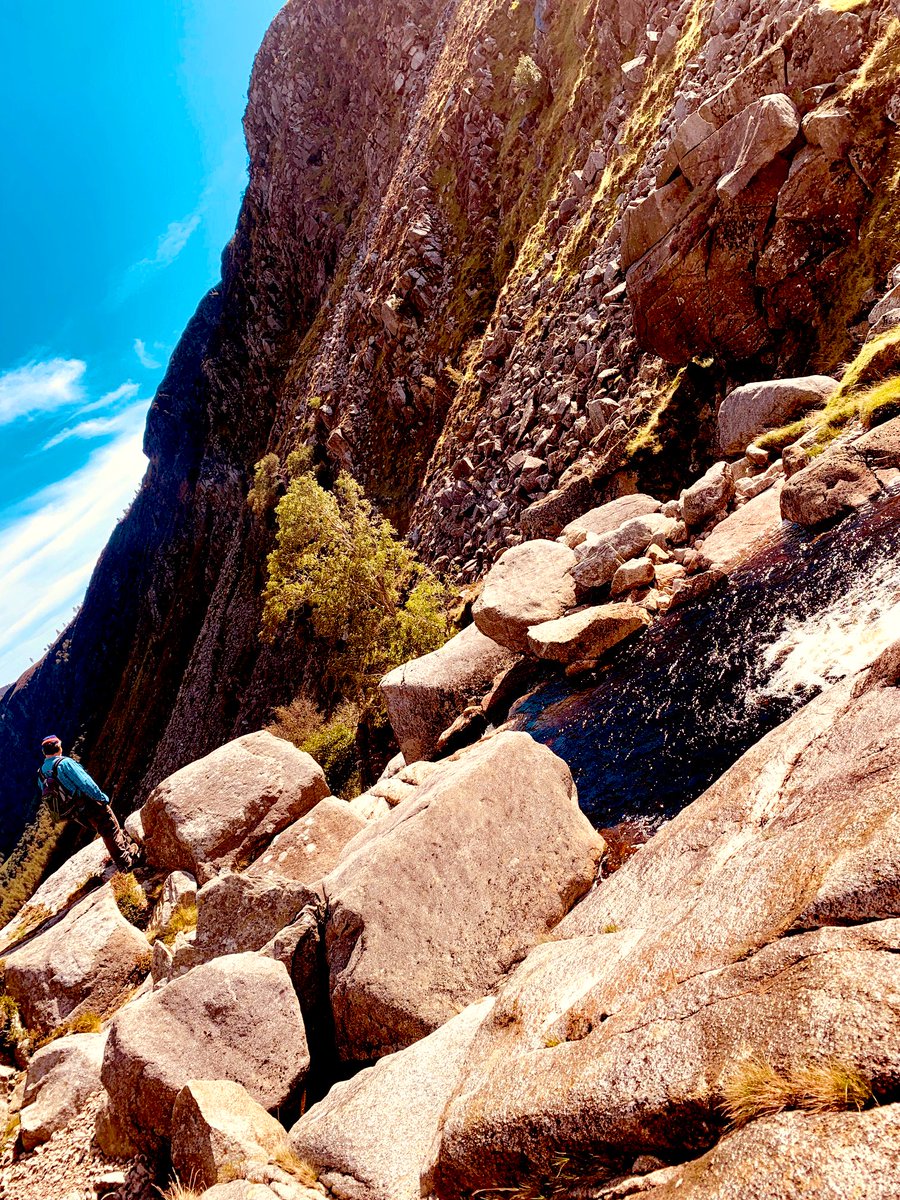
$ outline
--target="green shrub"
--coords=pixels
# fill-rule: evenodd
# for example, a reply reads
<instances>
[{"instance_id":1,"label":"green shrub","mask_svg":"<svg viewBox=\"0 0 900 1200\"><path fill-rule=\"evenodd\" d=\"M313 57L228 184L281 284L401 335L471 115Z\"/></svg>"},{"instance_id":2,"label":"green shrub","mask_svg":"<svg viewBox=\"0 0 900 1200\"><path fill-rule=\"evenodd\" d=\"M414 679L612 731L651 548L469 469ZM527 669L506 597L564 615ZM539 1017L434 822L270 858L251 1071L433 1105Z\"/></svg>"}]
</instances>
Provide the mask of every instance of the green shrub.
<instances>
[{"instance_id":1,"label":"green shrub","mask_svg":"<svg viewBox=\"0 0 900 1200\"><path fill-rule=\"evenodd\" d=\"M264 456L255 466L254 482L248 494L248 503L255 515L261 517L275 505L280 474L280 463L277 454L271 453Z\"/></svg>"},{"instance_id":2,"label":"green shrub","mask_svg":"<svg viewBox=\"0 0 900 1200\"><path fill-rule=\"evenodd\" d=\"M27 826L19 842L0 868L0 929L10 922L27 903L43 879L44 873L65 827L56 823L46 806L42 805L32 823Z\"/></svg>"},{"instance_id":3,"label":"green shrub","mask_svg":"<svg viewBox=\"0 0 900 1200\"><path fill-rule=\"evenodd\" d=\"M308 735L300 745L301 749L310 754L323 769L333 794L349 799L361 791L360 767L357 754L356 735L360 714L358 706L349 701L339 706L333 716Z\"/></svg>"},{"instance_id":4,"label":"green shrub","mask_svg":"<svg viewBox=\"0 0 900 1200\"><path fill-rule=\"evenodd\" d=\"M293 479L276 509L277 526L276 545L268 560L261 637L273 644L292 618L305 617L322 653L323 687L337 700L366 703L375 699L378 679L395 665L439 647L449 635L445 589L398 539L391 525L370 506L358 484L346 473L338 476L333 492L328 492L308 472Z\"/></svg>"},{"instance_id":5,"label":"green shrub","mask_svg":"<svg viewBox=\"0 0 900 1200\"><path fill-rule=\"evenodd\" d=\"M23 1030L16 1001L6 994L1 994L0 999L0 1058L9 1059L12 1055L23 1034Z\"/></svg>"}]
</instances>

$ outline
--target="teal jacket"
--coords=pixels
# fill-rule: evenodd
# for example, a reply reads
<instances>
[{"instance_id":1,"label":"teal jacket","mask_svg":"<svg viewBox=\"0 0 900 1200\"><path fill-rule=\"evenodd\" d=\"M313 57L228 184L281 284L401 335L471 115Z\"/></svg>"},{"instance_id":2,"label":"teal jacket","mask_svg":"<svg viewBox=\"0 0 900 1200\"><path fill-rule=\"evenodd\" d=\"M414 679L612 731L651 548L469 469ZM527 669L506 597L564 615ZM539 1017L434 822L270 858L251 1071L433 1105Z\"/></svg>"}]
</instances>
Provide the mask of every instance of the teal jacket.
<instances>
[{"instance_id":1,"label":"teal jacket","mask_svg":"<svg viewBox=\"0 0 900 1200\"><path fill-rule=\"evenodd\" d=\"M101 803L109 804L109 798L99 787L86 771L77 762L65 756L45 759L40 767L40 774L46 780L50 779L54 764L58 761L57 779L65 792L71 795L80 792Z\"/></svg>"}]
</instances>

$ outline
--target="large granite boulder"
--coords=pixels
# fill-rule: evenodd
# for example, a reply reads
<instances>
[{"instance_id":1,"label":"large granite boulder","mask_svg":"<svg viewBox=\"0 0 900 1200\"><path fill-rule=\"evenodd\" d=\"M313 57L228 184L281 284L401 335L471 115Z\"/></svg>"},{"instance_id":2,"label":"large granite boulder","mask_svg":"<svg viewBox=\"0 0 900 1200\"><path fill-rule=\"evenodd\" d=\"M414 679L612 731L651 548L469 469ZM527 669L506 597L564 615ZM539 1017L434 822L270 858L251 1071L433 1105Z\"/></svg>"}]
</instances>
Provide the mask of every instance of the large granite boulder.
<instances>
[{"instance_id":1,"label":"large granite boulder","mask_svg":"<svg viewBox=\"0 0 900 1200\"><path fill-rule=\"evenodd\" d=\"M627 602L619 602L586 608L563 617L531 627L528 634L528 649L538 657L563 664L596 659L633 633L648 626L651 619L646 610Z\"/></svg>"},{"instance_id":2,"label":"large granite boulder","mask_svg":"<svg viewBox=\"0 0 900 1200\"><path fill-rule=\"evenodd\" d=\"M106 1039L105 1033L72 1034L56 1039L36 1052L29 1061L20 1119L20 1135L24 1149L29 1150L46 1141L78 1115L86 1101L101 1090L100 1073Z\"/></svg>"},{"instance_id":3,"label":"large granite boulder","mask_svg":"<svg viewBox=\"0 0 900 1200\"><path fill-rule=\"evenodd\" d=\"M645 1153L668 1159L700 1154L721 1136L728 1122L723 1107L728 1082L749 1058L765 1063L786 1080L816 1065L837 1064L846 1075L863 1079L879 1097L891 1097L900 1081L900 962L900 920L847 929L824 929L775 942L743 961L673 984L641 1002L624 1003L610 1014L601 1000L602 981L611 985L629 932L609 935L608 948L586 939L579 945L563 942L542 946L500 992L494 1011L481 1032L444 1123L437 1177L438 1194L447 1197L478 1187L504 1187L516 1182L524 1161L537 1171L549 1169L555 1156L587 1152L617 1171Z\"/></svg>"},{"instance_id":4,"label":"large granite boulder","mask_svg":"<svg viewBox=\"0 0 900 1200\"><path fill-rule=\"evenodd\" d=\"M193 1079L226 1079L242 1084L253 1099L270 1111L286 1103L305 1078L310 1063L300 1006L284 964L251 952L214 959L124 1008L113 1021L103 1061L102 1081L109 1094L113 1119L137 1146L154 1148L171 1135L173 1105L181 1089Z\"/></svg>"},{"instance_id":5,"label":"large granite boulder","mask_svg":"<svg viewBox=\"0 0 900 1200\"><path fill-rule=\"evenodd\" d=\"M251 862L283 828L300 818L330 792L323 772L311 756L265 731L242 736L176 772L156 788L142 808L147 861L164 870L187 870L204 883L221 867L239 868Z\"/></svg>"},{"instance_id":6,"label":"large granite boulder","mask_svg":"<svg viewBox=\"0 0 900 1200\"><path fill-rule=\"evenodd\" d=\"M856 1195L871 1200L893 1200L897 1193L900 1152L900 1104L890 1104L871 1111L817 1114L788 1112L766 1117L728 1135L703 1157L687 1164L656 1170L642 1178L633 1176L595 1192L598 1200L617 1200L621 1197L650 1197L654 1200L722 1200L733 1197L743 1200L808 1200L813 1193L817 1200L843 1200Z\"/></svg>"},{"instance_id":7,"label":"large granite boulder","mask_svg":"<svg viewBox=\"0 0 900 1200\"><path fill-rule=\"evenodd\" d=\"M496 675L514 664L517 658L515 653L486 635L474 624L465 628L437 650L397 667L382 679L380 685L390 721L406 763L433 758L440 735L470 703L480 700L489 689Z\"/></svg>"},{"instance_id":8,"label":"large granite boulder","mask_svg":"<svg viewBox=\"0 0 900 1200\"><path fill-rule=\"evenodd\" d=\"M469 1003L487 994L500 977L555 925L592 883L604 843L578 808L570 771L553 753L522 733L503 733L487 739L440 766L416 793L354 839L344 860L324 882L327 904L326 944L337 1044L342 1058L364 1062L402 1048L433 1031Z\"/></svg>"},{"instance_id":9,"label":"large granite boulder","mask_svg":"<svg viewBox=\"0 0 900 1200\"><path fill-rule=\"evenodd\" d=\"M191 1080L178 1094L173 1109L171 1151L172 1165L179 1179L190 1182L193 1189L210 1188L233 1180L235 1171L245 1176L249 1163L267 1164L290 1152L288 1136L283 1126L238 1083L227 1079Z\"/></svg>"},{"instance_id":10,"label":"large granite boulder","mask_svg":"<svg viewBox=\"0 0 900 1200\"><path fill-rule=\"evenodd\" d=\"M335 866L348 842L366 825L365 820L353 810L348 802L335 797L327 797L314 806L307 815L283 830L245 872L247 877L270 875L308 884L316 883Z\"/></svg>"},{"instance_id":11,"label":"large granite boulder","mask_svg":"<svg viewBox=\"0 0 900 1200\"><path fill-rule=\"evenodd\" d=\"M702 1153L724 1132L725 1084L748 1054L756 1055L786 1077L832 1063L858 1074L881 1100L894 1095L900 1070L900 888L900 824L894 800L900 781L900 648L897 643L870 667L827 690L746 753L712 788L660 830L649 843L588 895L510 977L475 1042L444 1124L438 1191L445 1196L475 1187L506 1186L548 1166L548 1154L589 1152L620 1174L638 1154L652 1153L666 1160Z\"/></svg>"},{"instance_id":12,"label":"large granite boulder","mask_svg":"<svg viewBox=\"0 0 900 1200\"><path fill-rule=\"evenodd\" d=\"M724 399L718 413L718 439L721 452L728 456L741 454L756 437L768 430L785 425L812 410L823 407L837 388L839 382L831 377L814 375L804 377L749 383L732 390Z\"/></svg>"},{"instance_id":13,"label":"large granite boulder","mask_svg":"<svg viewBox=\"0 0 900 1200\"><path fill-rule=\"evenodd\" d=\"M575 584L569 572L576 560L572 550L556 541L534 540L511 548L504 552L488 573L484 581L481 593L473 606L473 618L477 627L487 638L519 653L525 649L528 627L558 617L575 604Z\"/></svg>"},{"instance_id":14,"label":"large granite boulder","mask_svg":"<svg viewBox=\"0 0 900 1200\"><path fill-rule=\"evenodd\" d=\"M5 954L7 950L42 924L81 898L97 879L110 877L115 871L102 840L98 838L73 855L44 881L18 913L0 932L0 952Z\"/></svg>"},{"instance_id":15,"label":"large granite boulder","mask_svg":"<svg viewBox=\"0 0 900 1200\"><path fill-rule=\"evenodd\" d=\"M853 446L839 444L829 448L806 466L787 479L781 493L781 513L785 519L805 527L813 527L846 517L881 495L881 487L872 470L867 466L864 456Z\"/></svg>"},{"instance_id":16,"label":"large granite boulder","mask_svg":"<svg viewBox=\"0 0 900 1200\"><path fill-rule=\"evenodd\" d=\"M68 1019L88 1010L102 1016L129 987L139 983L149 971L151 948L144 934L128 922L119 910L109 884L105 884L79 902L59 920L8 955L5 960L6 991L16 1000L25 1025L36 1032L47 1033Z\"/></svg>"},{"instance_id":17,"label":"large granite boulder","mask_svg":"<svg viewBox=\"0 0 900 1200\"><path fill-rule=\"evenodd\" d=\"M473 1004L428 1036L406 1049L385 1057L345 1082L338 1082L324 1098L310 1108L291 1130L291 1142L298 1155L318 1170L320 1181L336 1195L368 1196L394 1200L419 1200L421 1175L430 1169L433 1145L444 1110L472 1041L494 1002L489 999Z\"/></svg>"},{"instance_id":18,"label":"large granite boulder","mask_svg":"<svg viewBox=\"0 0 900 1200\"><path fill-rule=\"evenodd\" d=\"M638 493L621 497L588 511L567 524L563 529L561 535L567 545L574 548L582 543L589 534L601 535L613 532L628 520L658 512L662 504L649 495Z\"/></svg>"},{"instance_id":19,"label":"large granite boulder","mask_svg":"<svg viewBox=\"0 0 900 1200\"><path fill-rule=\"evenodd\" d=\"M320 891L306 883L273 875L257 875L228 873L214 878L197 893L197 924L191 957L196 964L223 956L261 949L277 933L292 923L308 904L317 904L321 899Z\"/></svg>"}]
</instances>

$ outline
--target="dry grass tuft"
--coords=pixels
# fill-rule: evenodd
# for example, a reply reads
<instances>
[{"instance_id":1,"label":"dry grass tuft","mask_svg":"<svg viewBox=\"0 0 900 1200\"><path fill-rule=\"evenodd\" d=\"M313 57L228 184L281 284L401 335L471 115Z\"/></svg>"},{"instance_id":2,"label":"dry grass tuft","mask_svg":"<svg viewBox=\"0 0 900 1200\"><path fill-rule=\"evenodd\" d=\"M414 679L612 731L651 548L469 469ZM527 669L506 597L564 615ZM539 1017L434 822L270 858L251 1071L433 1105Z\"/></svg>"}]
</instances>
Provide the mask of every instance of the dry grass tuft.
<instances>
[{"instance_id":1,"label":"dry grass tuft","mask_svg":"<svg viewBox=\"0 0 900 1200\"><path fill-rule=\"evenodd\" d=\"M302 1159L290 1148L284 1148L276 1153L274 1160L275 1164L288 1174L292 1176L305 1186L311 1187L317 1183L318 1177L317 1172L306 1161Z\"/></svg>"},{"instance_id":2,"label":"dry grass tuft","mask_svg":"<svg viewBox=\"0 0 900 1200\"><path fill-rule=\"evenodd\" d=\"M149 903L143 888L136 879L133 873L117 873L113 878L110 885L118 908L127 921L137 926L143 922L149 910Z\"/></svg>"},{"instance_id":3,"label":"dry grass tuft","mask_svg":"<svg viewBox=\"0 0 900 1200\"><path fill-rule=\"evenodd\" d=\"M200 1200L202 1193L191 1186L185 1185L176 1179L163 1191L156 1189L163 1200Z\"/></svg>"},{"instance_id":4,"label":"dry grass tuft","mask_svg":"<svg viewBox=\"0 0 900 1200\"><path fill-rule=\"evenodd\" d=\"M173 912L166 926L148 930L147 936L150 941L158 940L168 946L172 945L180 932L190 933L197 927L198 911L195 901L178 905Z\"/></svg>"},{"instance_id":5,"label":"dry grass tuft","mask_svg":"<svg viewBox=\"0 0 900 1200\"><path fill-rule=\"evenodd\" d=\"M738 1062L724 1080L722 1109L732 1125L738 1128L757 1118L774 1114L790 1109L818 1112L861 1110L873 1101L873 1093L867 1081L853 1068L838 1062L794 1068L782 1073L760 1055L748 1055Z\"/></svg>"}]
</instances>

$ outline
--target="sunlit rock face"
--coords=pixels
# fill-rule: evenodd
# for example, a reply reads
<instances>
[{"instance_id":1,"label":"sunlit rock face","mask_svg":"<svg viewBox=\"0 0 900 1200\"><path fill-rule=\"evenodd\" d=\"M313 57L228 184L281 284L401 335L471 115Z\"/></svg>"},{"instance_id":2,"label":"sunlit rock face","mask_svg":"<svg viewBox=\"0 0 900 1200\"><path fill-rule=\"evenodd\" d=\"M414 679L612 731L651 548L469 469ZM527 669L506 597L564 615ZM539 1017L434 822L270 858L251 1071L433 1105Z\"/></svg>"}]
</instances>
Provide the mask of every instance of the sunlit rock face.
<instances>
[{"instance_id":1,"label":"sunlit rock face","mask_svg":"<svg viewBox=\"0 0 900 1200\"><path fill-rule=\"evenodd\" d=\"M223 276L185 331L149 415L145 482L100 559L82 609L56 646L0 700L2 841L13 842L27 813L34 747L49 726L80 751L123 810L134 807L170 772L266 722L271 706L320 687L319 672L303 638L272 651L259 644L260 593L274 526L245 503L255 461L306 443L330 472L347 468L425 557L451 580L475 581L527 528L557 531L589 508L636 490L666 501L713 463L717 402L738 385L763 379L831 373L852 347L850 329L898 257L889 239L896 134L890 3L876 0L846 13L798 2L762 10L745 2L586 4L442 6L435 0L380 5L292 0L276 17L256 58L245 123L252 172L237 230L223 257Z\"/></svg>"}]
</instances>

